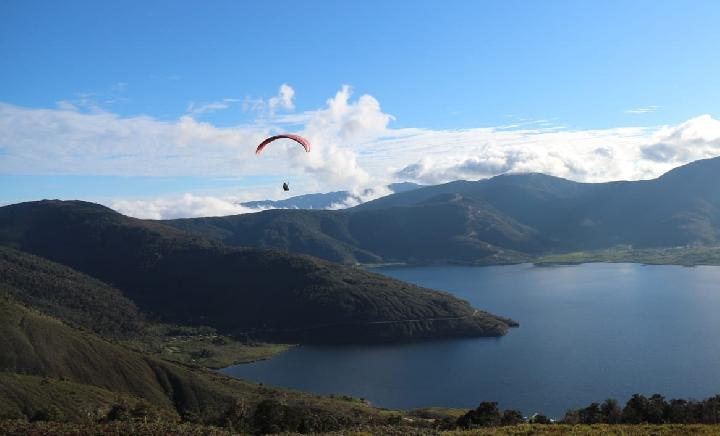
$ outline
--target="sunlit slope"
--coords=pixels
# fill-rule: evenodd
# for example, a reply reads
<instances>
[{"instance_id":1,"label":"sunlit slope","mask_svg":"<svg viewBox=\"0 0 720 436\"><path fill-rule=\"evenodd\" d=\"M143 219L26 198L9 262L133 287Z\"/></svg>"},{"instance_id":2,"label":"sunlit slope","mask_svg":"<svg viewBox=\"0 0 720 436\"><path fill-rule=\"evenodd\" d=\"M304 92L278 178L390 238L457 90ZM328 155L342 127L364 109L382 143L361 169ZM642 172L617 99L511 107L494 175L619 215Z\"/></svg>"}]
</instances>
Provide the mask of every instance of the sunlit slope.
<instances>
[{"instance_id":1,"label":"sunlit slope","mask_svg":"<svg viewBox=\"0 0 720 436\"><path fill-rule=\"evenodd\" d=\"M0 375L0 416L17 416L18 411L27 416L43 407L53 404L66 411L66 416L71 417L82 413L82 406L106 406L110 403L140 399L160 410L167 416L183 416L204 422L222 423L222 415L238 400L245 401L249 408L263 399L281 397L290 404L318 409L318 413L337 415L337 419L365 421L374 413L364 405L347 403L296 392L270 389L222 376L200 369L191 369L136 352L123 346L100 338L91 333L72 328L53 318L24 307L3 296L0 300ZM44 382L39 377L48 378Z\"/></svg>"}]
</instances>

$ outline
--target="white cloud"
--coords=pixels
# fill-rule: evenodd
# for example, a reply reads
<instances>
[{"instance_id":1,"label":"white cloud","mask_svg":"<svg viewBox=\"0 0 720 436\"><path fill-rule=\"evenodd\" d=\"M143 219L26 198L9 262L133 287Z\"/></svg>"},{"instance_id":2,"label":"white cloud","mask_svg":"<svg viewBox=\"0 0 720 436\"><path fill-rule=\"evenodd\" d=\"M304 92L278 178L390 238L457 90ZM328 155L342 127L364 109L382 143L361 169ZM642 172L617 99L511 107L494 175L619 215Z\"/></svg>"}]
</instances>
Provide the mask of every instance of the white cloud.
<instances>
[{"instance_id":1,"label":"white cloud","mask_svg":"<svg viewBox=\"0 0 720 436\"><path fill-rule=\"evenodd\" d=\"M351 192L347 199L341 202L331 204L328 208L334 210L350 208L366 202L392 194L393 192L388 186L384 185Z\"/></svg>"},{"instance_id":2,"label":"white cloud","mask_svg":"<svg viewBox=\"0 0 720 436\"><path fill-rule=\"evenodd\" d=\"M313 143L313 152L306 156L293 153L292 158L294 163L303 167L305 172L337 188L355 190L368 185L371 177L358 161L358 151L368 147L368 142L386 133L388 124L393 117L383 112L377 100L370 95L363 95L355 101L351 101L352 89L345 84L333 98L327 100L327 108L304 113L301 118L305 128L301 133ZM387 179L387 175L377 175L376 183Z\"/></svg>"},{"instance_id":3,"label":"white cloud","mask_svg":"<svg viewBox=\"0 0 720 436\"><path fill-rule=\"evenodd\" d=\"M219 101L200 103L190 102L186 110L187 113L193 115L199 115L205 113L209 113L229 108L233 104L241 101L241 100L230 98L225 98Z\"/></svg>"},{"instance_id":4,"label":"white cloud","mask_svg":"<svg viewBox=\"0 0 720 436\"><path fill-rule=\"evenodd\" d=\"M397 179L426 183L438 183L459 179L477 180L503 173L540 172L581 181L599 181L648 178L661 174L668 167L639 159L640 147L647 142L652 129L636 128L573 131L549 129L530 130L473 129L443 132L419 130L399 139L386 139L395 147L404 146L425 154L415 160L398 167L394 173Z\"/></svg>"},{"instance_id":5,"label":"white cloud","mask_svg":"<svg viewBox=\"0 0 720 436\"><path fill-rule=\"evenodd\" d=\"M629 109L625 111L626 113L635 114L641 114L652 113L656 112L661 109L661 107L656 105L647 105L649 106L645 106Z\"/></svg>"},{"instance_id":6,"label":"white cloud","mask_svg":"<svg viewBox=\"0 0 720 436\"><path fill-rule=\"evenodd\" d=\"M654 133L650 144L642 148L642 157L648 161L680 164L691 161L720 155L720 122L709 115L703 115L691 119L677 126L667 126Z\"/></svg>"},{"instance_id":7,"label":"white cloud","mask_svg":"<svg viewBox=\"0 0 720 436\"><path fill-rule=\"evenodd\" d=\"M189 193L177 197L137 200L115 200L109 203L111 208L125 215L146 219L168 219L192 217L200 217L223 216L255 212L260 209L252 209L240 206L231 200L208 196L196 196Z\"/></svg>"},{"instance_id":8,"label":"white cloud","mask_svg":"<svg viewBox=\"0 0 720 436\"><path fill-rule=\"evenodd\" d=\"M369 186L383 185L395 180L437 183L458 179L479 179L507 172L542 172L579 181L591 182L624 179L645 179L655 177L676 166L693 160L720 155L720 122L709 115L703 115L673 126L572 130L545 122L456 130L437 130L421 128L391 128L393 116L384 112L378 100L368 94L354 98L350 86L344 86L320 108L297 113L271 113L270 106L278 111L294 110L295 91L284 83L276 96L259 100L256 121L229 127L220 127L187 114L173 121L144 116L125 117L106 111L81 112L75 109L72 102L60 103L58 109L31 109L0 103L0 174L251 177L256 176L270 177L272 186L252 187L281 195L275 186L280 179L291 181L292 195L339 190L362 191ZM305 153L293 141L277 141L259 158L252 151L265 136L289 130L307 137L313 144L312 153ZM169 203L123 203L124 207L147 207L146 215L166 216L180 210L190 214L198 213L178 206L184 203L176 199ZM192 105L193 110L208 111L201 105ZM190 202L198 196L182 201L198 205L203 201Z\"/></svg>"},{"instance_id":9,"label":"white cloud","mask_svg":"<svg viewBox=\"0 0 720 436\"><path fill-rule=\"evenodd\" d=\"M257 113L264 116L274 116L279 109L283 109L287 111L292 111L295 107L294 102L295 90L289 85L284 83L279 87L277 95L272 97L267 100L260 98L246 97L243 101L243 110Z\"/></svg>"},{"instance_id":10,"label":"white cloud","mask_svg":"<svg viewBox=\"0 0 720 436\"><path fill-rule=\"evenodd\" d=\"M269 99L268 103L268 107L271 114L274 114L277 109L294 110L294 101L293 101L295 93L294 89L290 86L286 84L282 84L279 89L278 95Z\"/></svg>"}]
</instances>

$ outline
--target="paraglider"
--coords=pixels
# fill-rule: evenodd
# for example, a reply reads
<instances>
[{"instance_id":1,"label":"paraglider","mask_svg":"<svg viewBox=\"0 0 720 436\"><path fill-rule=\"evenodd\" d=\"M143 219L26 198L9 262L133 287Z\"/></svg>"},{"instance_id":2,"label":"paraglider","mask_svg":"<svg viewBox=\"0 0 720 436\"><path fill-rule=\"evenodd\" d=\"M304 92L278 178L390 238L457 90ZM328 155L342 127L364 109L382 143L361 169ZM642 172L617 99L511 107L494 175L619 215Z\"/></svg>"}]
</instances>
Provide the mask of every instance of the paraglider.
<instances>
[{"instance_id":1,"label":"paraglider","mask_svg":"<svg viewBox=\"0 0 720 436\"><path fill-rule=\"evenodd\" d=\"M301 136L293 134L281 134L267 138L260 143L257 147L255 151L256 155L260 155L263 150L267 145L276 140L285 138L286 139L290 139L298 143L304 148L306 152L310 152L311 146L310 142L306 139ZM288 182L284 182L282 187L285 192L289 191L289 186Z\"/></svg>"},{"instance_id":2,"label":"paraglider","mask_svg":"<svg viewBox=\"0 0 720 436\"><path fill-rule=\"evenodd\" d=\"M281 134L279 135L272 136L264 140L257 146L256 151L256 155L259 155L268 144L278 139L286 138L295 141L305 148L305 152L310 152L311 146L310 142L306 139L298 135L292 134Z\"/></svg>"}]
</instances>

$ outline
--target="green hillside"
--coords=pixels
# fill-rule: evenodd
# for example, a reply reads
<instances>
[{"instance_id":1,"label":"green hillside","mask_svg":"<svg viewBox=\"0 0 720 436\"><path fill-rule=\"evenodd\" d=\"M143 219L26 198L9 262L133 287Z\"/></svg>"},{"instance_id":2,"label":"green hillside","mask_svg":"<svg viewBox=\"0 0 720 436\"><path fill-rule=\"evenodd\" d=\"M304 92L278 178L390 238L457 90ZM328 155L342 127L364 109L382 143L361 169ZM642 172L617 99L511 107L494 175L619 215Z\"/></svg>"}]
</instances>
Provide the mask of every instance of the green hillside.
<instances>
[{"instance_id":1,"label":"green hillside","mask_svg":"<svg viewBox=\"0 0 720 436\"><path fill-rule=\"evenodd\" d=\"M180 416L187 420L209 423L222 423L225 415L238 403L244 404L249 413L264 399L281 399L287 407L295 408L299 413L312 410L314 414L328 417L327 422L336 422L336 426L375 419L376 413L364 404L331 399L291 391L271 389L229 378L199 369L192 369L157 359L100 338L91 333L80 331L4 297L0 299L0 382L0 417L31 417L53 406L60 409L67 418L76 417L86 407L102 409L97 413L108 413L108 405L127 402L134 407L145 405L163 416Z\"/></svg>"},{"instance_id":2,"label":"green hillside","mask_svg":"<svg viewBox=\"0 0 720 436\"><path fill-rule=\"evenodd\" d=\"M133 302L124 297L120 291L92 278L56 263L9 248L0 246L0 294L7 294L27 305L72 324L108 337L132 337L141 334L146 321Z\"/></svg>"},{"instance_id":3,"label":"green hillside","mask_svg":"<svg viewBox=\"0 0 720 436\"><path fill-rule=\"evenodd\" d=\"M346 210L332 211L280 210L218 218L200 218L166 221L169 225L220 240L229 245L273 248L307 254L343 263L438 263L495 264L522 262L544 255L627 246L643 249L685 246L720 246L720 157L695 162L673 170L655 180L605 183L580 183L541 174L503 175L480 181L458 181L390 195Z\"/></svg>"},{"instance_id":4,"label":"green hillside","mask_svg":"<svg viewBox=\"0 0 720 436\"><path fill-rule=\"evenodd\" d=\"M341 266L314 258L269 250L228 248L217 242L156 222L128 218L102 206L83 202L42 201L0 207L0 243L61 263L115 286L144 312L157 315L167 322L211 326L222 333L289 342L380 341L459 336L496 336L504 334L515 322L474 309L467 303L448 294L418 287L359 269Z\"/></svg>"}]
</instances>

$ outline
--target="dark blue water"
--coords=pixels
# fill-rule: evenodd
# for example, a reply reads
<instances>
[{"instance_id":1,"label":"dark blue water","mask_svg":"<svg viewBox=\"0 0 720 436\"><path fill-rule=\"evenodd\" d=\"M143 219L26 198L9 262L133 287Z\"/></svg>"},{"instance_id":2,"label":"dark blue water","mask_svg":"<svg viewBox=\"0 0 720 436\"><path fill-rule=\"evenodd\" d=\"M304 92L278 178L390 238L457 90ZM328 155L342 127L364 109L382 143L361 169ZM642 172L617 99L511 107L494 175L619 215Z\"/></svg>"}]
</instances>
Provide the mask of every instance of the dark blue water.
<instances>
[{"instance_id":1,"label":"dark blue water","mask_svg":"<svg viewBox=\"0 0 720 436\"><path fill-rule=\"evenodd\" d=\"M624 402L632 393L660 393L668 397L701 398L720 393L720 267L645 266L634 264L589 264L580 266L544 267L525 265L493 267L426 267L384 268L377 272L428 287L449 291L478 307L519 321L521 326L502 338L448 340L399 345L327 347L301 346L268 361L224 368L226 374L274 385L327 394L333 393L364 397L379 406L404 409L427 406L472 407L485 400L499 401L501 408L518 408L526 414L538 411L560 418L567 409L612 397Z\"/></svg>"}]
</instances>

